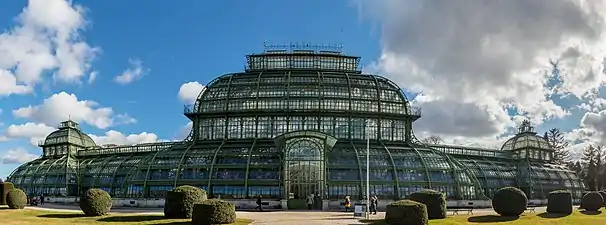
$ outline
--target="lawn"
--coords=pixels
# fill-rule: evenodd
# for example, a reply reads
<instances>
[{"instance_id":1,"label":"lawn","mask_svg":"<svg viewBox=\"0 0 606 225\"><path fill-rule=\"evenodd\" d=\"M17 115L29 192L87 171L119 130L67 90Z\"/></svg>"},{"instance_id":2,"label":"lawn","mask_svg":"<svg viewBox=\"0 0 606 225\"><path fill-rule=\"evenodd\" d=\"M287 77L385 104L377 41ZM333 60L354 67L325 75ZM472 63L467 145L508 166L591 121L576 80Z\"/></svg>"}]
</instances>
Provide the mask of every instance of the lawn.
<instances>
[{"instance_id":1,"label":"lawn","mask_svg":"<svg viewBox=\"0 0 606 225\"><path fill-rule=\"evenodd\" d=\"M26 209L20 210L10 210L5 207L0 207L0 224L5 225L70 225L81 224L128 225L174 225L189 224L191 220L187 219L164 219L162 214L124 214L120 213L97 217L86 217L81 213L76 213L56 212L40 210L30 210ZM253 221L246 219L238 219L234 225L246 225L251 223Z\"/></svg>"},{"instance_id":2,"label":"lawn","mask_svg":"<svg viewBox=\"0 0 606 225\"><path fill-rule=\"evenodd\" d=\"M430 220L428 225L458 225L477 224L490 225L494 224L503 225L591 225L606 224L606 213L599 212L594 213L574 211L573 214L566 216L544 213L540 213L536 214L532 213L524 214L518 218L506 217L502 217L497 215L457 216L449 216L446 219ZM368 221L361 221L371 225L382 225L387 224L382 220L372 220Z\"/></svg>"}]
</instances>

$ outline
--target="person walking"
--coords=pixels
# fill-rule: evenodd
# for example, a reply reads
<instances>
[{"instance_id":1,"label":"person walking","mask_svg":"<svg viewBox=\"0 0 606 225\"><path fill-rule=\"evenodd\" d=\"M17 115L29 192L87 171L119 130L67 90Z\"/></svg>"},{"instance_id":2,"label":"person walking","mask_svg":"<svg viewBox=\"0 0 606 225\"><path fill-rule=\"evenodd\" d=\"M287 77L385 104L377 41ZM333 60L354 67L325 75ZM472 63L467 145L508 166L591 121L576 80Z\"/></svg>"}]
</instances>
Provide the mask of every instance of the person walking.
<instances>
[{"instance_id":1,"label":"person walking","mask_svg":"<svg viewBox=\"0 0 606 225\"><path fill-rule=\"evenodd\" d=\"M307 201L308 209L308 210L312 210L312 206L314 202L313 196L314 198L313 194L310 194L307 198L306 203Z\"/></svg>"},{"instance_id":2,"label":"person walking","mask_svg":"<svg viewBox=\"0 0 606 225\"><path fill-rule=\"evenodd\" d=\"M257 206L255 209L256 210L263 211L262 206L262 199L260 194L257 198L256 202Z\"/></svg>"},{"instance_id":3,"label":"person walking","mask_svg":"<svg viewBox=\"0 0 606 225\"><path fill-rule=\"evenodd\" d=\"M346 196L345 199L345 212L349 212L351 205L351 203L350 196Z\"/></svg>"},{"instance_id":4,"label":"person walking","mask_svg":"<svg viewBox=\"0 0 606 225\"><path fill-rule=\"evenodd\" d=\"M43 205L44 205L45 198L43 193L42 195L41 193L40 198L40 204Z\"/></svg>"},{"instance_id":5,"label":"person walking","mask_svg":"<svg viewBox=\"0 0 606 225\"><path fill-rule=\"evenodd\" d=\"M375 215L377 214L378 200L377 196L375 195L371 197L370 202L371 206L370 204L370 213L374 214Z\"/></svg>"}]
</instances>

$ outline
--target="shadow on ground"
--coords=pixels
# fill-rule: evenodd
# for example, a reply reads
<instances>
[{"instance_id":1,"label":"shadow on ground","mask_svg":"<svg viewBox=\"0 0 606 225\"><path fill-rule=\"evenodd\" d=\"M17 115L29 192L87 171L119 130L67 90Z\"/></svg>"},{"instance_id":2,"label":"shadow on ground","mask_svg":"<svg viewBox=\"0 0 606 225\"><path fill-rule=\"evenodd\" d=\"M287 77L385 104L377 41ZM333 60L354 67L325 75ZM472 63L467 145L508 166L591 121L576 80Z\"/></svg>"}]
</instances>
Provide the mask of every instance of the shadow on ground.
<instances>
[{"instance_id":1,"label":"shadow on ground","mask_svg":"<svg viewBox=\"0 0 606 225\"><path fill-rule=\"evenodd\" d=\"M116 215L112 216L98 219L97 221L104 222L138 222L149 221L162 220L167 219L162 215L131 215L125 216Z\"/></svg>"},{"instance_id":2,"label":"shadow on ground","mask_svg":"<svg viewBox=\"0 0 606 225\"><path fill-rule=\"evenodd\" d=\"M385 225L387 224L384 219L379 219L375 220L371 219L367 220L366 219L363 219L359 220L361 223L369 225Z\"/></svg>"},{"instance_id":3,"label":"shadow on ground","mask_svg":"<svg viewBox=\"0 0 606 225\"><path fill-rule=\"evenodd\" d=\"M177 221L179 222L174 222L158 223L154 223L151 225L186 225L186 224L188 225L193 224L189 221Z\"/></svg>"},{"instance_id":4,"label":"shadow on ground","mask_svg":"<svg viewBox=\"0 0 606 225\"><path fill-rule=\"evenodd\" d=\"M517 220L519 217L519 216L510 217L495 215L483 215L481 216L476 216L470 217L468 218L468 222L483 223L506 222L509 221Z\"/></svg>"},{"instance_id":5,"label":"shadow on ground","mask_svg":"<svg viewBox=\"0 0 606 225\"><path fill-rule=\"evenodd\" d=\"M36 217L45 218L55 218L64 219L75 218L84 217L86 216L82 213L74 213L72 214L49 214L39 215Z\"/></svg>"},{"instance_id":6,"label":"shadow on ground","mask_svg":"<svg viewBox=\"0 0 606 225\"><path fill-rule=\"evenodd\" d=\"M568 216L569 214L550 213L545 212L543 213L537 214L538 217L545 218L559 218Z\"/></svg>"},{"instance_id":7,"label":"shadow on ground","mask_svg":"<svg viewBox=\"0 0 606 225\"><path fill-rule=\"evenodd\" d=\"M598 215L603 213L600 211L590 211L584 210L579 212L585 215Z\"/></svg>"}]
</instances>

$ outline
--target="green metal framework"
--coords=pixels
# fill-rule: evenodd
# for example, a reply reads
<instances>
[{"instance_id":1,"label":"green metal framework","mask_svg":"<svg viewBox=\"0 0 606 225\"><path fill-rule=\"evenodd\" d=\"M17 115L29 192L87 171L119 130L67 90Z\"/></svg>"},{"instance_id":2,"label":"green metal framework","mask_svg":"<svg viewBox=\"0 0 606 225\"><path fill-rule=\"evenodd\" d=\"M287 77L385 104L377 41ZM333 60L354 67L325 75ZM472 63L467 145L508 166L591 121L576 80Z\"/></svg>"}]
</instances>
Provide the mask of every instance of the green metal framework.
<instances>
[{"instance_id":1,"label":"green metal framework","mask_svg":"<svg viewBox=\"0 0 606 225\"><path fill-rule=\"evenodd\" d=\"M163 198L166 191L180 185L194 185L205 189L213 196L230 199L248 199L262 194L265 198L281 199L304 196L314 191L329 199L343 199L345 195L355 199L362 199L365 188L366 160L366 137L370 138L370 191L382 199L400 199L413 192L427 188L443 191L450 200L489 199L498 188L505 186L519 186L532 198L544 198L548 192L557 189L571 189L578 199L585 187L577 175L562 167L549 164L551 148L525 123L516 137L506 143L501 150L459 146L421 144L414 135L411 124L421 117L421 111L412 107L401 89L391 81L381 76L362 74L358 69L359 58L332 52L286 52L280 51L248 56L247 71L223 75L211 81L201 92L194 106L185 106L184 113L193 123L192 131L184 141L144 144L128 146L96 146L89 137L82 133L74 121L66 121L40 145L44 153L40 158L24 164L14 171L8 179L29 193L62 196L76 196L88 188L102 188L115 197L132 198Z\"/></svg>"}]
</instances>

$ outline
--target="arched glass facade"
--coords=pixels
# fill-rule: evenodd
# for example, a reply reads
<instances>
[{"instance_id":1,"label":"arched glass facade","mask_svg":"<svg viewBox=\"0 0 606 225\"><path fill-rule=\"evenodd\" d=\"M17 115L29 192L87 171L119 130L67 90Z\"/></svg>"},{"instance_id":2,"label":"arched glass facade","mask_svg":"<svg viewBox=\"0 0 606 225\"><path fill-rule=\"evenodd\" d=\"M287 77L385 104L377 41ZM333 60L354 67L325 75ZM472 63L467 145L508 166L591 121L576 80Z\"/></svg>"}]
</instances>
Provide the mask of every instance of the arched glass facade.
<instances>
[{"instance_id":1,"label":"arched glass facade","mask_svg":"<svg viewBox=\"0 0 606 225\"><path fill-rule=\"evenodd\" d=\"M579 178L572 172L562 167L549 164L551 150L544 140L535 134L527 123L514 139L507 141L501 150L457 146L421 144L414 136L411 124L421 116L420 110L414 109L397 85L381 76L363 74L356 69L359 58L328 53L288 53L249 55L249 67L244 72L224 75L212 80L201 93L194 105L186 107L184 113L193 123L193 129L185 141L120 146L96 146L89 137L80 132L75 122L67 121L40 146L45 150L43 156L16 169L8 179L31 194L77 196L88 188L103 188L115 198L163 198L167 190L184 184L202 187L213 196L225 199L253 199L260 195L268 199L304 198L313 192L325 199L339 200L349 195L352 199L363 199L366 187L366 166L368 153L370 193L382 199L400 199L415 191L428 188L445 192L448 200L473 200L490 198L499 187L516 186L521 188L532 198L544 198L549 191L570 188L578 199L584 187Z\"/></svg>"}]
</instances>

